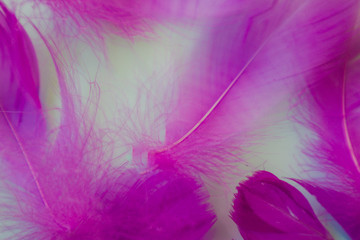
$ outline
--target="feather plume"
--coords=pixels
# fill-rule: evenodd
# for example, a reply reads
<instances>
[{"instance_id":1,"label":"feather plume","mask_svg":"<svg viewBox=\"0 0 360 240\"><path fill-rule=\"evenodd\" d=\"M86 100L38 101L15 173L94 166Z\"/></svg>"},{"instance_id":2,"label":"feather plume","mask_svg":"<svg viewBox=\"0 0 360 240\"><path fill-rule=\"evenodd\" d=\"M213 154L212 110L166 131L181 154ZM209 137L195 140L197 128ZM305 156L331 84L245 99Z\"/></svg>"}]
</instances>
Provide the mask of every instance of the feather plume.
<instances>
[{"instance_id":1,"label":"feather plume","mask_svg":"<svg viewBox=\"0 0 360 240\"><path fill-rule=\"evenodd\" d=\"M166 168L176 165L189 171L195 170L207 176L216 176L234 171L234 163L238 164L243 147L249 141L248 137L253 130L271 123L264 121L263 116L273 107L286 100L287 94L302 86L305 74L327 63L328 59L340 55L344 48L344 43L348 38L347 32L352 23L356 1L346 1L333 0L326 2L318 0L313 1L240 1L233 9L239 9L236 14L230 14L201 25L201 35L190 59L191 66L180 74L173 88L175 98L171 116L167 119L165 144L149 154L150 161Z\"/></svg>"},{"instance_id":2,"label":"feather plume","mask_svg":"<svg viewBox=\"0 0 360 240\"><path fill-rule=\"evenodd\" d=\"M232 218L237 225L241 234L245 240L270 239L294 239L298 240L313 239L333 239L317 218L309 203L303 195L297 189L269 172L263 171L257 172L247 180L239 184L237 193L234 200L234 209L231 215Z\"/></svg>"},{"instance_id":3,"label":"feather plume","mask_svg":"<svg viewBox=\"0 0 360 240\"><path fill-rule=\"evenodd\" d=\"M360 239L360 223L359 225L360 211L359 207L360 201L360 171L359 152L360 144L358 123L359 125L359 96L360 92L359 77L359 70L360 62L357 56L353 57L355 48L350 48L348 55L343 55L339 60L332 68L324 70L319 78L313 83L309 85L307 90L302 96L302 121L310 130L316 134L316 138L307 142L307 147L305 152L314 162L310 164L309 169L316 172L318 176L314 179L308 180L294 180L299 183L318 199L323 206L339 223L350 236L354 239ZM357 41L355 45L359 44Z\"/></svg>"},{"instance_id":4,"label":"feather plume","mask_svg":"<svg viewBox=\"0 0 360 240\"><path fill-rule=\"evenodd\" d=\"M9 12L5 6L1 4L0 18L1 66L2 73L0 80L2 87L0 93L1 119L0 123L1 185L2 200L0 217L2 221L2 231L11 239L78 239L187 239L200 239L213 224L214 216L206 201L208 195L203 189L201 183L186 174L174 171L152 171L148 173L141 173L137 170L124 167L112 167L110 160L113 158L111 145L106 144L103 132L99 131L91 120L86 115L86 109L78 103L71 87L74 83L67 81L59 64L55 61L62 96L61 121L58 131L47 131L39 96L39 82L36 56L29 38L13 14ZM56 132L55 141L49 141L52 132Z\"/></svg>"}]
</instances>

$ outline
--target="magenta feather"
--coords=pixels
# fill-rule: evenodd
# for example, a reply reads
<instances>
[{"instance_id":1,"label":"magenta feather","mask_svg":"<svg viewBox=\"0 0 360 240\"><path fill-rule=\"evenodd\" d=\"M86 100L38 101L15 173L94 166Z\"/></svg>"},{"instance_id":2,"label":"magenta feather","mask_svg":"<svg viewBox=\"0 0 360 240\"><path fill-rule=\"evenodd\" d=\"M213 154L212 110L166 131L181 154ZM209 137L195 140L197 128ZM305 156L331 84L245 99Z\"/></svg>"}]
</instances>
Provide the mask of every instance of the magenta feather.
<instances>
[{"instance_id":1,"label":"magenta feather","mask_svg":"<svg viewBox=\"0 0 360 240\"><path fill-rule=\"evenodd\" d=\"M237 165L251 133L271 122L262 119L270 109L285 100L287 95L304 86L304 78L309 79L312 87L310 93L319 107L311 108L316 113L311 125L320 136L326 135L315 148L345 177L339 177L339 182L348 188L344 191L324 188L300 181L353 237L358 237L357 211L344 214L347 208L337 210L338 204L327 199L331 194L349 202L350 207L359 202L356 138L356 92L343 87L339 90L336 86L344 86L345 80L338 77L345 71L343 55L348 46L357 11L357 0L302 1L272 0L216 1L205 8L207 1L62 1L45 1L41 1L53 10L56 26L61 33L90 34L103 38L104 31L131 36L151 31L151 24L169 21L201 28L201 36L194 52L189 58L191 65L179 74L172 89L165 90L175 93L175 101L168 104L171 115L166 121L166 136L164 142L151 149L144 144L139 149L146 149L148 165L143 169L126 166L114 167L114 142L108 143L106 131L99 129L87 112L90 107L77 98L76 82L59 63L61 48L51 44L42 36L52 55L58 75L62 101L60 125L55 129L48 129L39 95L39 78L36 56L29 38L13 14L2 4L0 14L0 71L0 106L1 110L0 133L1 187L4 200L0 217L4 222L4 231L14 239L164 239L195 240L203 237L215 221L201 177L221 182L229 175L238 172ZM318 220L309 204L299 191L269 173L260 172L239 186L235 201L233 217L245 239L332 239ZM351 61L347 83L356 86L356 73ZM344 119L344 112L353 113ZM340 126L347 131L338 131Z\"/></svg>"},{"instance_id":2,"label":"magenta feather","mask_svg":"<svg viewBox=\"0 0 360 240\"><path fill-rule=\"evenodd\" d=\"M0 123L1 175L2 210L0 214L3 225L2 231L12 239L144 239L200 239L214 223L214 215L206 202L208 197L201 183L186 174L174 171L170 172L151 171L143 173L124 167L113 167L108 159L112 159L112 148L107 145L102 134L86 116L86 112L77 103L71 89L72 83L64 79L59 65L57 66L62 98L62 114L60 126L54 131L47 131L39 98L39 82L36 56L31 43L26 33L14 16L1 4L0 20L1 64L2 73L0 82L3 87L0 92L1 119ZM55 140L51 141L51 133L56 135Z\"/></svg>"},{"instance_id":3,"label":"magenta feather","mask_svg":"<svg viewBox=\"0 0 360 240\"><path fill-rule=\"evenodd\" d=\"M171 115L167 120L165 145L149 154L153 162L167 167L175 164L188 170L195 169L207 176L215 176L236 171L233 165L238 163L243 147L250 142L248 138L254 130L272 124L263 118L274 106L288 100L287 95L302 86L304 75L316 68L327 63L329 56L337 56L342 50L342 46L348 36L346 32L353 21L355 0L346 2L335 0L326 2L318 0L314 1L241 1L234 5L234 9L239 9L236 14L221 17L205 25L194 54L190 56L191 67L178 77L174 87L175 99ZM333 27L338 24L344 27Z\"/></svg>"},{"instance_id":4,"label":"magenta feather","mask_svg":"<svg viewBox=\"0 0 360 240\"><path fill-rule=\"evenodd\" d=\"M36 55L28 37L23 29L18 23L16 18L6 8L0 1L1 12L2 18L0 23L1 51L1 83L0 96L2 117L4 122L4 120L12 122L14 128L21 128L22 134L28 134L29 127L32 126L31 134L41 135L45 132L42 114L42 109L39 97L39 76Z\"/></svg>"},{"instance_id":5,"label":"magenta feather","mask_svg":"<svg viewBox=\"0 0 360 240\"><path fill-rule=\"evenodd\" d=\"M0 2L1 12L0 10L1 17L0 21L1 63L0 67L1 73L0 82L1 86L0 95L0 136L1 134L0 149L2 158L6 158L10 161L3 165L3 173L2 178L8 177L17 184L21 185L29 191L36 190L37 178L34 172L34 166L29 162L30 155L35 154L39 149L38 145L45 133L46 127L39 98L39 80L37 64L37 60L31 43L23 28L18 23L16 18ZM23 175L24 179L31 178L35 179L30 183L24 182L16 178L18 174ZM12 171L16 168L17 174ZM22 159L22 164L18 159Z\"/></svg>"},{"instance_id":6,"label":"magenta feather","mask_svg":"<svg viewBox=\"0 0 360 240\"><path fill-rule=\"evenodd\" d=\"M291 239L298 240L313 239L333 239L320 222L305 197L294 187L270 173L265 171L259 171L238 186L234 201L234 209L231 215L233 220L237 225L241 234L245 240L270 239L283 240Z\"/></svg>"},{"instance_id":7,"label":"magenta feather","mask_svg":"<svg viewBox=\"0 0 360 240\"><path fill-rule=\"evenodd\" d=\"M323 72L320 78L313 84L309 84L308 91L302 95L304 103L302 108L305 125L316 134L316 139L308 142L306 152L315 162L309 166L310 170L316 171L320 173L316 179L308 180L296 180L312 194L317 197L318 200L324 207L339 223L350 236L354 239L360 239L360 224L358 219L360 218L360 173L359 150L360 146L359 131L359 96L360 92L359 77L359 69L360 63L357 57L347 57L354 54L354 48L350 48L349 55L343 55L335 66Z\"/></svg>"}]
</instances>

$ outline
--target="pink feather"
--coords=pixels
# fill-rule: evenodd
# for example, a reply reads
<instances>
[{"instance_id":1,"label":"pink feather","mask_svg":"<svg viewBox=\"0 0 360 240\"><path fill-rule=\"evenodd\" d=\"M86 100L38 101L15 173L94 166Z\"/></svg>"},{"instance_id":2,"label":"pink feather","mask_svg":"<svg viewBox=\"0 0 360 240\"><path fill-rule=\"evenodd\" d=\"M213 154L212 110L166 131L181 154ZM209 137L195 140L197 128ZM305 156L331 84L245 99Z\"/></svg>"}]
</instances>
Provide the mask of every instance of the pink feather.
<instances>
[{"instance_id":1,"label":"pink feather","mask_svg":"<svg viewBox=\"0 0 360 240\"><path fill-rule=\"evenodd\" d=\"M1 53L1 84L0 95L2 118L7 121L11 121L15 128L21 128L22 134L30 134L41 135L45 132L45 127L42 114L42 109L39 97L39 76L36 55L28 37L21 26L18 23L16 18L6 9L4 5L0 2L2 18L0 25L1 29L0 35L2 43L0 47ZM32 126L32 131L28 132L30 126Z\"/></svg>"},{"instance_id":2,"label":"pink feather","mask_svg":"<svg viewBox=\"0 0 360 240\"><path fill-rule=\"evenodd\" d=\"M214 216L207 202L207 194L200 182L186 174L175 171L152 171L148 173L140 173L136 170L124 167L113 167L111 163L113 147L104 140L105 134L98 130L86 113L87 106L82 106L77 102L72 87L73 83L65 78L60 65L56 62L62 99L62 113L60 126L54 131L48 131L43 117L43 112L38 95L39 83L36 57L31 43L26 33L14 16L1 4L0 20L1 68L0 84L5 87L0 90L1 119L0 124L1 188L2 198L0 218L5 226L1 230L12 239L130 239L134 240L147 239L200 239L214 223ZM54 141L50 141L51 134L56 134Z\"/></svg>"},{"instance_id":3,"label":"pink feather","mask_svg":"<svg viewBox=\"0 0 360 240\"><path fill-rule=\"evenodd\" d=\"M298 240L333 239L317 218L309 203L303 195L294 187L270 173L265 171L259 171L238 186L234 201L234 209L231 215L233 220L237 225L241 234L245 240L257 240L268 239L285 240L289 239Z\"/></svg>"},{"instance_id":4,"label":"pink feather","mask_svg":"<svg viewBox=\"0 0 360 240\"><path fill-rule=\"evenodd\" d=\"M254 129L258 129L272 123L264 121L263 117L275 106L283 101L288 101L287 95L303 86L304 75L325 64L332 57L342 53L344 43L348 38L347 31L353 22L355 1L346 1L334 0L328 1L317 0L313 1L240 1L233 8L238 9L237 13L221 17L202 25L204 30L184 72L177 80L174 87L175 103L172 107L172 113L167 121L165 145L149 153L152 162L166 168L176 165L189 171L194 170L208 176L224 176L221 174L236 171L233 164L238 164L242 148L247 144Z\"/></svg>"},{"instance_id":5,"label":"pink feather","mask_svg":"<svg viewBox=\"0 0 360 240\"><path fill-rule=\"evenodd\" d=\"M306 154L312 158L314 163L310 165L308 169L320 173L316 179L308 180L296 180L312 194L317 197L318 200L324 207L339 223L349 235L354 239L360 239L360 226L359 222L360 214L360 165L359 156L360 150L359 127L359 100L360 88L359 81L360 71L359 73L360 62L356 56L352 58L355 48L350 48L348 55L341 56L338 62L329 69L324 70L315 83L309 85L308 89L302 96L304 102L302 112L305 125L316 134L316 139L307 142ZM354 43L357 46L359 42Z\"/></svg>"}]
</instances>

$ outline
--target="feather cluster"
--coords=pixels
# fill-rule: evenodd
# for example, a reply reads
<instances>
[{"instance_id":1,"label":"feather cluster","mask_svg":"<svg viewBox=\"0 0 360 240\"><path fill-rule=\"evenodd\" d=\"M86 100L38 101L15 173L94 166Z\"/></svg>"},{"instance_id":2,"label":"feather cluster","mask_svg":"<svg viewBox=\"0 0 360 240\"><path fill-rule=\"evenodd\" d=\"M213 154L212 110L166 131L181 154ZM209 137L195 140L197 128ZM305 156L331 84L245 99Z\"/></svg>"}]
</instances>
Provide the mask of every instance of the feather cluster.
<instances>
[{"instance_id":1,"label":"feather cluster","mask_svg":"<svg viewBox=\"0 0 360 240\"><path fill-rule=\"evenodd\" d=\"M331 216L349 238L360 239L360 131L358 127L360 120L360 72L358 26L359 0L184 0L91 0L87 1L57 0L10 0L5 3L0 0L0 239L29 240L145 240L186 240L242 238L246 240L287 239L338 239L314 202ZM101 105L105 92L96 76L83 83L84 73L92 70L85 67L81 50L85 49L95 56L98 65L110 65L110 50L99 54L93 47L99 40L106 45L114 38L135 48L137 41L149 42L161 39L160 29L164 29L180 39L178 57L171 56L162 76L154 70L144 81L134 78L126 81L113 100L120 114L106 115L107 106ZM302 127L307 134L298 134L303 144L297 146L305 163L290 167L297 169L297 177L280 179L262 167L261 172L252 157L268 128L288 120L296 128ZM59 99L59 106L51 108L42 93L50 81L50 76L43 73L54 67L57 90L51 90ZM237 226L238 231L216 238L221 230L219 209L226 210L227 224ZM239 184L233 200L233 206L225 201L215 204L215 199L220 195L233 198L231 187L253 171L253 175ZM129 86L135 86L135 103L130 103L127 93ZM276 116L278 106L287 107L285 117ZM26 4L37 14L26 16ZM53 111L60 113L55 124L52 118ZM105 76L111 76L111 67L107 67ZM50 59L49 67L39 64Z\"/></svg>"}]
</instances>

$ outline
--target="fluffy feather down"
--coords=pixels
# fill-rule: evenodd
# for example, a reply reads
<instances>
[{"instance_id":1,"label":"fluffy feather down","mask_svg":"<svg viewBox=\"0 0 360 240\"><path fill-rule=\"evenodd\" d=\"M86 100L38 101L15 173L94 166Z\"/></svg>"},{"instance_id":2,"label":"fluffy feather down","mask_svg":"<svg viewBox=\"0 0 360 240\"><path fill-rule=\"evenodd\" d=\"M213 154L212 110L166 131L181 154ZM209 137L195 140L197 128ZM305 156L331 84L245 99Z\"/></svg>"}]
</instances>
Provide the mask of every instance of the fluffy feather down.
<instances>
[{"instance_id":1,"label":"fluffy feather down","mask_svg":"<svg viewBox=\"0 0 360 240\"><path fill-rule=\"evenodd\" d=\"M2 209L0 217L4 225L1 230L12 239L28 240L33 239L132 239L200 239L214 223L214 215L206 202L207 194L202 188L201 184L188 175L179 172L155 171L141 173L123 166L115 168L108 159L113 159L111 146L106 144L104 133L98 130L86 113L86 109L78 103L72 89L73 82L66 80L60 66L55 61L62 96L61 123L56 132L55 141L49 141L50 133L46 128L38 93L39 85L37 62L30 40L14 15L1 3L0 25L1 59L4 74L0 78L1 85L7 88L0 91L1 119L0 123L1 177L1 193L4 200L1 204Z\"/></svg>"}]
</instances>

